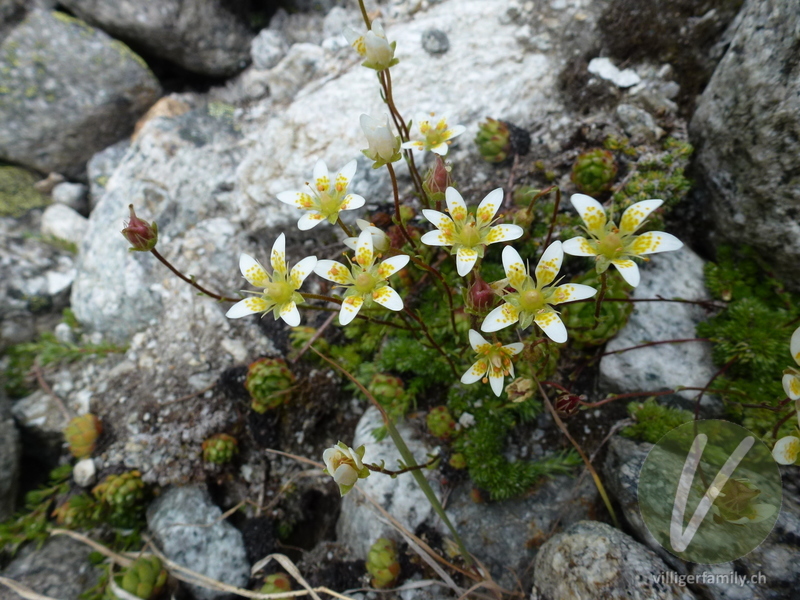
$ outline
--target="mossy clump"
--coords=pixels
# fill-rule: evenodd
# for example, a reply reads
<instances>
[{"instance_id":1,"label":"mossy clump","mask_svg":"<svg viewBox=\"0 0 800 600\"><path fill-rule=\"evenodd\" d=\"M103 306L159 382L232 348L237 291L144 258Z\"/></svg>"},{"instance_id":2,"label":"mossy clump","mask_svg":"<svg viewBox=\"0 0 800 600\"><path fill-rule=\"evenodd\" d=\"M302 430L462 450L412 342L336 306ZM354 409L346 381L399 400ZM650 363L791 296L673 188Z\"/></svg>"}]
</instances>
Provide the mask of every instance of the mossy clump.
<instances>
[{"instance_id":1,"label":"mossy clump","mask_svg":"<svg viewBox=\"0 0 800 600\"><path fill-rule=\"evenodd\" d=\"M570 340L575 347L602 345L615 336L627 322L633 309L633 303L622 301L604 301L614 299L624 300L628 298L632 288L615 272L607 272L607 290L600 310L599 321L595 320L596 304L592 298L588 301L565 306L562 312L562 318L570 334ZM594 269L572 280L573 282L591 286L598 290L601 288L600 277Z\"/></svg>"},{"instance_id":2,"label":"mossy clump","mask_svg":"<svg viewBox=\"0 0 800 600\"><path fill-rule=\"evenodd\" d=\"M251 397L251 407L254 411L263 414L268 410L272 410L290 401L291 397L291 391L295 383L295 378L284 360L278 359L263 358L254 362L249 366L245 386Z\"/></svg>"},{"instance_id":3,"label":"mossy clump","mask_svg":"<svg viewBox=\"0 0 800 600\"><path fill-rule=\"evenodd\" d=\"M19 217L32 209L47 206L50 202L49 198L35 189L34 184L40 179L37 175L22 168L10 166L0 166L0 217Z\"/></svg>"},{"instance_id":4,"label":"mossy clump","mask_svg":"<svg viewBox=\"0 0 800 600\"><path fill-rule=\"evenodd\" d=\"M580 154L574 162L571 173L571 180L576 186L580 192L594 197L610 189L616 177L618 169L616 161L612 152L602 149L593 149Z\"/></svg>"},{"instance_id":5,"label":"mossy clump","mask_svg":"<svg viewBox=\"0 0 800 600\"><path fill-rule=\"evenodd\" d=\"M632 402L628 404L627 409L630 416L637 422L625 428L620 432L622 436L639 441L651 443L656 443L667 433L673 429L693 419L693 415L690 411L666 406L657 403L654 398L649 398L643 402Z\"/></svg>"},{"instance_id":6,"label":"mossy clump","mask_svg":"<svg viewBox=\"0 0 800 600\"><path fill-rule=\"evenodd\" d=\"M437 406L430 410L426 418L426 424L429 431L435 437L445 440L449 439L456 432L456 423L446 406Z\"/></svg>"},{"instance_id":7,"label":"mossy clump","mask_svg":"<svg viewBox=\"0 0 800 600\"><path fill-rule=\"evenodd\" d=\"M143 512L146 496L146 488L139 471L134 470L115 475L109 475L99 484L93 488L92 493L95 499L108 509L110 521L117 524L138 522Z\"/></svg>"},{"instance_id":8,"label":"mossy clump","mask_svg":"<svg viewBox=\"0 0 800 600\"><path fill-rule=\"evenodd\" d=\"M168 578L168 573L162 566L160 559L152 555L140 557L131 565L124 570L122 574L115 578L117 586L126 592L144 600L154 600L160 596L164 589ZM112 592L112 598L118 598Z\"/></svg>"},{"instance_id":9,"label":"mossy clump","mask_svg":"<svg viewBox=\"0 0 800 600\"><path fill-rule=\"evenodd\" d=\"M217 464L224 464L229 463L238 452L238 441L235 437L222 433L213 436L205 440L202 444L203 461Z\"/></svg>"}]
</instances>

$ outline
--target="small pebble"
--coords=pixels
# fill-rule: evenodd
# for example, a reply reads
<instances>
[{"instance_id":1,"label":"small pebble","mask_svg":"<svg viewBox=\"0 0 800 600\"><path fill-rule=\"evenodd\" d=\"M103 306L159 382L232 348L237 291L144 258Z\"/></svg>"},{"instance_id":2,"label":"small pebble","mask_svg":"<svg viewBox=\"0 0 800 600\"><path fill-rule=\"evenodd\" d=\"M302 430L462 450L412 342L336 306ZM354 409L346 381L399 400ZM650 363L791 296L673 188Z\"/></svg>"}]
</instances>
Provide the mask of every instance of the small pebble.
<instances>
[{"instance_id":1,"label":"small pebble","mask_svg":"<svg viewBox=\"0 0 800 600\"><path fill-rule=\"evenodd\" d=\"M450 46L448 38L445 32L437 29L429 29L422 33L422 45L425 51L433 55L438 54L443 54L448 51Z\"/></svg>"},{"instance_id":2,"label":"small pebble","mask_svg":"<svg viewBox=\"0 0 800 600\"><path fill-rule=\"evenodd\" d=\"M86 488L91 486L94 484L96 477L96 468L93 459L89 458L80 460L76 463L73 469L73 477L75 482L78 486Z\"/></svg>"}]
</instances>

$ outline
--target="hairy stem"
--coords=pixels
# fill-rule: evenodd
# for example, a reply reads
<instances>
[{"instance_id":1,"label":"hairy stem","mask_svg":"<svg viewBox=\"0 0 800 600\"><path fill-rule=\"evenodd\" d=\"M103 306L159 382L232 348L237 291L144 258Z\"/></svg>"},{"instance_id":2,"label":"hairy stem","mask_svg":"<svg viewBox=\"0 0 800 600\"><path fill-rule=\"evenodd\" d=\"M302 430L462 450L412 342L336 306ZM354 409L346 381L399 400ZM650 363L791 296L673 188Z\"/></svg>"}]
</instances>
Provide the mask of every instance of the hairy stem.
<instances>
[{"instance_id":1,"label":"hairy stem","mask_svg":"<svg viewBox=\"0 0 800 600\"><path fill-rule=\"evenodd\" d=\"M175 267L154 248L150 252L163 264L171 271L182 280L194 287L204 294L219 301L228 302L238 302L241 298L234 298L220 295L210 291L197 283L194 279L186 276Z\"/></svg>"},{"instance_id":2,"label":"hairy stem","mask_svg":"<svg viewBox=\"0 0 800 600\"><path fill-rule=\"evenodd\" d=\"M398 185L396 175L391 163L386 163L386 166L390 174L394 199L395 217L397 224L404 236L414 250L416 251L417 247L406 228L401 217L400 210L400 202Z\"/></svg>"}]
</instances>

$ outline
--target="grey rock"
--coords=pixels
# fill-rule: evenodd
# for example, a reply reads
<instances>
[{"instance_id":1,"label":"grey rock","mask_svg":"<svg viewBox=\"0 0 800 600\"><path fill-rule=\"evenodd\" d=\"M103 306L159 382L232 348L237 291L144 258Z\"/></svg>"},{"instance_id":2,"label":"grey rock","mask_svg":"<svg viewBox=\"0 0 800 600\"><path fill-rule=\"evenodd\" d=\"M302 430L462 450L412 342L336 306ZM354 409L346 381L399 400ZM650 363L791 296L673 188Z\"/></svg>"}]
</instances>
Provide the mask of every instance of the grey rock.
<instances>
[{"instance_id":1,"label":"grey rock","mask_svg":"<svg viewBox=\"0 0 800 600\"><path fill-rule=\"evenodd\" d=\"M446 33L438 29L428 29L422 33L422 46L425 51L432 55L443 54L449 50L450 46L449 40Z\"/></svg>"},{"instance_id":2,"label":"grey rock","mask_svg":"<svg viewBox=\"0 0 800 600\"><path fill-rule=\"evenodd\" d=\"M89 191L90 212L97 205L104 192L109 179L131 145L129 139L124 139L111 146L108 147L93 155L87 164L87 174L90 188Z\"/></svg>"},{"instance_id":3,"label":"grey rock","mask_svg":"<svg viewBox=\"0 0 800 600\"><path fill-rule=\"evenodd\" d=\"M61 321L54 329L54 335L58 341L64 344L75 344L77 340L77 337L72 327L67 323Z\"/></svg>"},{"instance_id":4,"label":"grey rock","mask_svg":"<svg viewBox=\"0 0 800 600\"><path fill-rule=\"evenodd\" d=\"M629 104L620 104L616 110L616 115L625 132L631 137L631 143L638 145L642 143L653 143L662 137L665 133L661 128L657 126L653 117L647 111Z\"/></svg>"},{"instance_id":5,"label":"grey rock","mask_svg":"<svg viewBox=\"0 0 800 600\"><path fill-rule=\"evenodd\" d=\"M87 205L87 201L88 187L80 183L63 182L54 187L52 193L53 202L65 205L74 210L80 213L86 211Z\"/></svg>"},{"instance_id":6,"label":"grey rock","mask_svg":"<svg viewBox=\"0 0 800 600\"><path fill-rule=\"evenodd\" d=\"M50 394L40 390L15 402L12 408L13 415L27 439L25 451L32 456L44 460L50 461L59 456L64 441L63 430L69 422L63 411Z\"/></svg>"},{"instance_id":7,"label":"grey rock","mask_svg":"<svg viewBox=\"0 0 800 600\"><path fill-rule=\"evenodd\" d=\"M279 31L267 28L260 31L258 35L251 41L251 55L254 67L258 69L270 69L276 66L285 55L289 46L284 35Z\"/></svg>"},{"instance_id":8,"label":"grey rock","mask_svg":"<svg viewBox=\"0 0 800 600\"><path fill-rule=\"evenodd\" d=\"M0 46L0 69L3 73L3 92L0 101L0 158L45 172L56 171L68 175L78 175L92 154L118 140L130 131L135 121L160 95L160 86L144 62L125 45L63 13L33 10L6 38Z\"/></svg>"},{"instance_id":9,"label":"grey rock","mask_svg":"<svg viewBox=\"0 0 800 600\"><path fill-rule=\"evenodd\" d=\"M593 600L597 598L628 598L636 600L665 600L670 599L691 600L697 597L692 592L676 583L667 584L655 581L657 577L669 571L667 565L655 554L624 533L604 523L593 521L580 521L550 539L541 547L534 564L534 584L532 598L541 600L567 598L574 600Z\"/></svg>"},{"instance_id":10,"label":"grey rock","mask_svg":"<svg viewBox=\"0 0 800 600\"><path fill-rule=\"evenodd\" d=\"M88 219L80 214L75 210L65 204L55 203L48 207L42 215L41 232L44 237L48 236L63 240L78 246L80 245L85 235L88 228Z\"/></svg>"},{"instance_id":11,"label":"grey rock","mask_svg":"<svg viewBox=\"0 0 800 600\"><path fill-rule=\"evenodd\" d=\"M423 521L438 528L444 527L439 522L424 494L412 477L393 478L374 475L359 481L358 486L368 494L379 501L383 508L409 530L414 531ZM395 537L393 528L376 517L376 510L359 492L351 491L342 500L341 514L337 523L337 539L357 557L366 558L370 546L380 537ZM380 413L371 406L365 412L356 428L351 447L356 448L363 445L367 448L363 460L379 465L383 460L387 469L395 469L401 457L389 435L377 443L371 432L382 425ZM397 428L418 462L423 463L428 460L427 455L433 450L426 445L423 438L404 423L398 423ZM435 493L440 494L438 482L432 477L428 479Z\"/></svg>"},{"instance_id":12,"label":"grey rock","mask_svg":"<svg viewBox=\"0 0 800 600\"><path fill-rule=\"evenodd\" d=\"M471 498L469 484L459 485L448 498L447 513L468 548L491 572L493 579L508 589L517 582L512 572L521 578L523 587L529 585L530 565L542 540L548 536L556 525L562 528L581 520L589 518L593 506L598 498L596 487L590 477L586 476L579 479L565 476L546 479L529 494L522 498L499 502L477 503Z\"/></svg>"},{"instance_id":13,"label":"grey rock","mask_svg":"<svg viewBox=\"0 0 800 600\"><path fill-rule=\"evenodd\" d=\"M610 390L621 393L638 391L671 389L679 386L704 387L717 370L712 361L710 344L705 342L691 342L678 344L667 344L604 356L600 364L600 374L603 385ZM642 302L634 304L634 309L628 322L606 348L608 352L653 341L695 338L695 325L706 318L706 312L699 306L681 303ZM648 263L641 268L641 282L632 295L633 299L662 297L666 299L706 300L710 298L704 284L702 259L686 246L677 251L653 255ZM698 392L686 390L667 398L683 408L694 409L692 401ZM705 394L700 403L705 415L719 410L719 401Z\"/></svg>"},{"instance_id":14,"label":"grey rock","mask_svg":"<svg viewBox=\"0 0 800 600\"><path fill-rule=\"evenodd\" d=\"M299 43L292 45L285 57L272 69L263 76L269 87L271 97L278 102L284 102L292 99L303 86L320 75L323 67L324 51L319 45L305 43Z\"/></svg>"},{"instance_id":15,"label":"grey rock","mask_svg":"<svg viewBox=\"0 0 800 600\"><path fill-rule=\"evenodd\" d=\"M20 437L11 415L9 403L6 397L4 388L0 387L0 522L9 518L14 513L19 477L19 463L21 455Z\"/></svg>"},{"instance_id":16,"label":"grey rock","mask_svg":"<svg viewBox=\"0 0 800 600\"><path fill-rule=\"evenodd\" d=\"M46 541L42 548L36 549L35 544L30 544L21 550L19 554L0 575L16 581L43 595L61 600L78 600L79 595L96 585L100 571L89 562L89 555L92 551L90 546L64 536L55 536ZM19 596L0 584L0 600L19 600Z\"/></svg>"},{"instance_id":17,"label":"grey rock","mask_svg":"<svg viewBox=\"0 0 800 600\"><path fill-rule=\"evenodd\" d=\"M618 87L623 88L628 88L640 83L641 79L637 73L630 69L619 70L608 58L602 57L598 57L591 60L588 65L589 72L613 83Z\"/></svg>"},{"instance_id":18,"label":"grey rock","mask_svg":"<svg viewBox=\"0 0 800 600\"><path fill-rule=\"evenodd\" d=\"M155 501L147 510L148 526L159 546L168 558L192 570L227 584L242 587L248 582L250 569L241 533L226 521L220 519L222 511L213 504L207 492L199 486L173 487ZM188 585L197 600L210 600L225 597L225 594L197 586Z\"/></svg>"},{"instance_id":19,"label":"grey rock","mask_svg":"<svg viewBox=\"0 0 800 600\"><path fill-rule=\"evenodd\" d=\"M137 45L156 55L169 60L191 71L212 76L228 76L236 73L246 66L250 58L250 42L254 34L226 7L227 3L217 0L166 0L156 3L140 0L64 0L63 4L79 17L120 39Z\"/></svg>"},{"instance_id":20,"label":"grey rock","mask_svg":"<svg viewBox=\"0 0 800 600\"><path fill-rule=\"evenodd\" d=\"M800 64L797 59L800 34L800 13L794 0L768 0L746 2L730 46L698 102L690 130L697 148L696 161L710 196L709 206L718 242L747 240L765 256L769 257L776 274L794 289L800 289L800 226L798 208L800 200Z\"/></svg>"}]
</instances>

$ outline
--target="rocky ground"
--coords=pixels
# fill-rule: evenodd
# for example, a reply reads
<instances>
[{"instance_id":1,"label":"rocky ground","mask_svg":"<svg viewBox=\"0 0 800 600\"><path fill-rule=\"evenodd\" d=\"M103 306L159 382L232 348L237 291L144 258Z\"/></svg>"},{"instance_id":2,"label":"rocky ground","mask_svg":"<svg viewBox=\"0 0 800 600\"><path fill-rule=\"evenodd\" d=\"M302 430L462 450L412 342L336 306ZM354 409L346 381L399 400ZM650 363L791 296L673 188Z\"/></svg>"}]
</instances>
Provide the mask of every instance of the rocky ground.
<instances>
[{"instance_id":1,"label":"rocky ground","mask_svg":"<svg viewBox=\"0 0 800 600\"><path fill-rule=\"evenodd\" d=\"M6 381L0 391L0 522L22 509L24 494L46 483L48 471L71 461L62 432L72 417L92 412L104 425L95 450L57 497L90 489L106 477L137 470L147 490L144 532L166 558L225 584L256 590L275 564L251 573L252 566L273 551L289 555L309 584L343 592L368 585L363 562L378 536L401 543L402 599L460 597L472 583L421 558L420 541L446 555L448 533L410 476L369 478L343 499L320 469L270 449L317 461L338 440L366 447L368 459L394 465L398 456L392 442L371 436L381 419L332 368L307 358L292 365L297 383L291 406L279 412L253 413L243 384L248 364L260 357L289 357L289 328L281 321L225 318L226 308L177 279L149 253L131 253L120 231L132 203L141 217L158 223L160 252L182 271L220 291L240 288L239 253L265 257L278 233L287 232L287 256L337 257L339 241L331 228L297 231L298 211L275 197L307 180L320 157L334 170L359 157L352 188L375 214L391 207L392 190L386 169L371 170L357 117L385 112L374 78L340 34L345 26L363 27L357 1L224 3L213 0L150 3L127 0L0 0L0 348ZM435 110L468 128L447 155L463 197L480 199L495 187L559 185L565 195L561 213L572 214L566 198L578 189L569 174L577 156L613 137L634 148L616 182L621 186L663 159L668 138L696 147L688 171L694 186L663 225L687 244L681 251L652 257L632 298L678 298L707 304L638 303L605 353L656 340L696 338L695 326L712 315L718 293L707 288L703 268L723 244L752 246L786 298L800 288L798 211L800 200L800 16L793 0L685 0L662 10L634 0L390 0L366 3L382 20L400 61L391 71L398 107L406 115ZM426 474L468 547L507 595L552 600L564 598L788 598L799 585L800 487L796 465L783 468L783 507L773 532L760 547L734 563L709 566L683 562L660 548L642 523L636 498L638 472L651 445L617 435L628 415L621 403L585 410L564 421L592 456L621 520L617 529L587 471L543 478L522 497L492 502L461 472L444 465ZM721 368L709 341L600 356L575 384L591 403L614 394L704 386ZM60 535L0 556L0 599L18 597L6 579L58 600L76 598L102 578L81 541ZM472 140L488 116L506 120L531 133L530 153L496 166L483 160ZM538 459L570 446L545 411L510 433L504 456L510 461ZM436 402L424 398L400 425L417 460L448 447L425 430L425 414ZM664 572L765 574L766 583L757 585L656 583L653 576ZM202 443L219 432L238 438L238 456L225 466L203 461ZM179 598L227 598L225 589L175 581ZM728 415L720 398L708 394L697 409L705 418ZM694 410L696 392L680 391L659 398L665 404ZM18 367L19 346L36 342L38 362ZM412 199L411 177L405 164L396 162L402 196ZM87 533L122 551L107 524ZM320 328L328 315L322 314L306 324ZM361 590L348 597L379 597Z\"/></svg>"}]
</instances>

